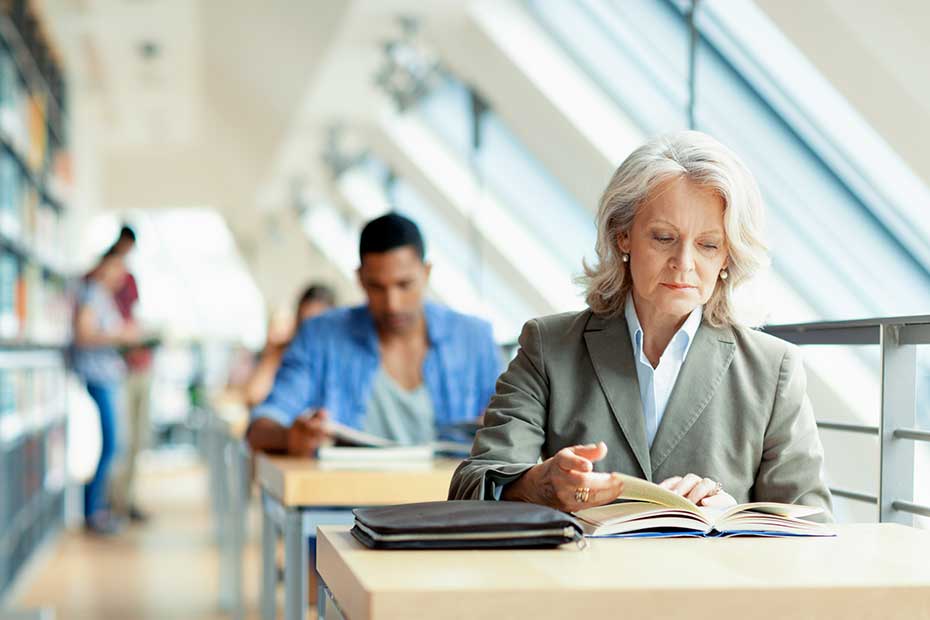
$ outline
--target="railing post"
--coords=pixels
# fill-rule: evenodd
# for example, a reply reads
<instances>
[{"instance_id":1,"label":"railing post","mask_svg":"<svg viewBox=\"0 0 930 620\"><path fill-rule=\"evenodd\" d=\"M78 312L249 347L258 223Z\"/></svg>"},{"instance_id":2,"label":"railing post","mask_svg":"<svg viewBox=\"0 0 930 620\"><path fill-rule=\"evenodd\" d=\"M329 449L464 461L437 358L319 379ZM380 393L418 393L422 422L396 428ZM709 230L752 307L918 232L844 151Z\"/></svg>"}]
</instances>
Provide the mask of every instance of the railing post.
<instances>
[{"instance_id":1,"label":"railing post","mask_svg":"<svg viewBox=\"0 0 930 620\"><path fill-rule=\"evenodd\" d=\"M900 325L881 325L882 380L881 387L880 459L879 516L880 522L895 522L913 526L913 514L897 510L891 505L895 501L912 502L914 487L915 442L894 437L895 429L915 427L916 405L917 345L900 343L899 335Z\"/></svg>"}]
</instances>

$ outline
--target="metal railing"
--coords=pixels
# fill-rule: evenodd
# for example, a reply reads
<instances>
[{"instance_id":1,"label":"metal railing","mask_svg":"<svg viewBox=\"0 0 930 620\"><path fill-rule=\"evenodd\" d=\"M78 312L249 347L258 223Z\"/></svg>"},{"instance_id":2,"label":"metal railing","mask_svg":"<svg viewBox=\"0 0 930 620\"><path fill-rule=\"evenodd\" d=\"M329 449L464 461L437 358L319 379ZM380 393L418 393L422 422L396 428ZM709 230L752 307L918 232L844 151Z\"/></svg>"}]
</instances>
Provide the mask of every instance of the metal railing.
<instances>
[{"instance_id":1,"label":"metal railing","mask_svg":"<svg viewBox=\"0 0 930 620\"><path fill-rule=\"evenodd\" d=\"M917 345L930 344L930 316L914 316L862 320L766 326L766 332L798 345L879 345L881 353L881 414L879 427L830 421L818 421L818 428L879 436L880 447L879 493L877 497L866 493L831 487L831 492L838 497L878 504L880 521L913 524L913 515L930 516L930 507L913 503L915 450L915 441L930 442L930 431L916 429L917 391Z\"/></svg>"}]
</instances>

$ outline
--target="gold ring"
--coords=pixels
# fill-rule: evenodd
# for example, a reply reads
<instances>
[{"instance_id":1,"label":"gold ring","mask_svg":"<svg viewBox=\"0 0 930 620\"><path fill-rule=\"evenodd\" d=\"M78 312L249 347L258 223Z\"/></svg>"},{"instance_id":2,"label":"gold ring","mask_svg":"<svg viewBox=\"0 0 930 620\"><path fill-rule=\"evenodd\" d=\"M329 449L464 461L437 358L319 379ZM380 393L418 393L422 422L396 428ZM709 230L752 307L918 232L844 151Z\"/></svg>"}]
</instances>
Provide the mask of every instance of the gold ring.
<instances>
[{"instance_id":1,"label":"gold ring","mask_svg":"<svg viewBox=\"0 0 930 620\"><path fill-rule=\"evenodd\" d=\"M588 500L590 492L590 488L584 487L580 487L575 489L575 498L576 502L581 503L586 503Z\"/></svg>"}]
</instances>

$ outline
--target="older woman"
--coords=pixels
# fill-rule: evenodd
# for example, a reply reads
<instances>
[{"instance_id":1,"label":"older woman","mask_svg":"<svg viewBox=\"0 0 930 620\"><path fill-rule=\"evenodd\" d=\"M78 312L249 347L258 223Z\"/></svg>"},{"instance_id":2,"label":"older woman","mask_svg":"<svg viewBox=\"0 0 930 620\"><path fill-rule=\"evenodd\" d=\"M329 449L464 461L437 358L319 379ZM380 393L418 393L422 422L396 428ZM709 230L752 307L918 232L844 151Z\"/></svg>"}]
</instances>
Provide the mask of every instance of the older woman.
<instances>
[{"instance_id":1,"label":"older woman","mask_svg":"<svg viewBox=\"0 0 930 620\"><path fill-rule=\"evenodd\" d=\"M762 206L759 191L750 172L731 151L704 133L685 131L650 141L633 152L616 171L601 199L598 215L597 265L585 266L588 310L530 320L523 328L518 355L500 378L469 458L456 470L449 498L522 500L572 511L613 502L623 490L616 471L655 481L700 504L721 506L750 501L798 503L830 509L830 496L821 476L823 458L798 350L785 342L737 324L734 315L732 293L767 261L761 234Z\"/></svg>"}]
</instances>

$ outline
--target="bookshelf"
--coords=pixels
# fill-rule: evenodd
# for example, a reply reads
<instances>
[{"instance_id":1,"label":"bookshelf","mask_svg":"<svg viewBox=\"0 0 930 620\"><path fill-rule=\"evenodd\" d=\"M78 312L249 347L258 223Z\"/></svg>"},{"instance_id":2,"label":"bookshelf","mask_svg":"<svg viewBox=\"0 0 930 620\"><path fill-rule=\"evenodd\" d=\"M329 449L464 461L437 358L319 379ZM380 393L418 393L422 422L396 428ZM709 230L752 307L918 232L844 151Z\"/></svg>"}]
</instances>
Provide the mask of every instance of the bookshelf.
<instances>
[{"instance_id":1,"label":"bookshelf","mask_svg":"<svg viewBox=\"0 0 930 620\"><path fill-rule=\"evenodd\" d=\"M0 0L0 481L0 605L20 571L42 542L61 527L64 514L66 478L66 343L70 340L71 302L63 252L65 241L64 219L70 175L70 162L66 139L65 84L62 70L31 3L24 0Z\"/></svg>"}]
</instances>

